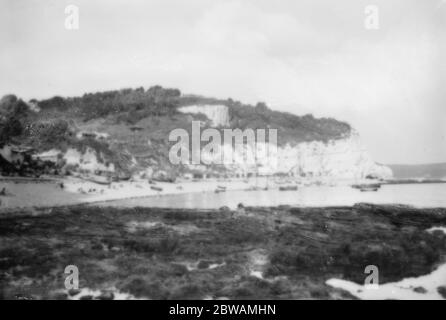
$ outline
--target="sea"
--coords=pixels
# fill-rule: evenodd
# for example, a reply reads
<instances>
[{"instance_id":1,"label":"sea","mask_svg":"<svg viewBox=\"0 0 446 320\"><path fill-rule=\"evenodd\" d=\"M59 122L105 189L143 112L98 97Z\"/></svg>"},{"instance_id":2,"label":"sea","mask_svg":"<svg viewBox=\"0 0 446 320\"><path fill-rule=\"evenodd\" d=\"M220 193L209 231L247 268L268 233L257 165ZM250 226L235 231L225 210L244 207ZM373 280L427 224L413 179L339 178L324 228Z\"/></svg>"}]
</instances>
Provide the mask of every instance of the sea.
<instances>
[{"instance_id":1,"label":"sea","mask_svg":"<svg viewBox=\"0 0 446 320\"><path fill-rule=\"evenodd\" d=\"M346 186L315 186L299 187L297 191L280 191L276 189L264 191L229 191L217 193L213 192L206 192L156 196L110 201L94 204L104 206L129 207L195 208L200 209L213 209L225 206L232 208L236 208L240 202L245 206L262 206L266 207L284 205L308 207L343 206L350 206L362 202L378 204L401 204L419 207L446 207L446 183L430 183L428 184L395 184L383 185L378 191L365 192Z\"/></svg>"}]
</instances>

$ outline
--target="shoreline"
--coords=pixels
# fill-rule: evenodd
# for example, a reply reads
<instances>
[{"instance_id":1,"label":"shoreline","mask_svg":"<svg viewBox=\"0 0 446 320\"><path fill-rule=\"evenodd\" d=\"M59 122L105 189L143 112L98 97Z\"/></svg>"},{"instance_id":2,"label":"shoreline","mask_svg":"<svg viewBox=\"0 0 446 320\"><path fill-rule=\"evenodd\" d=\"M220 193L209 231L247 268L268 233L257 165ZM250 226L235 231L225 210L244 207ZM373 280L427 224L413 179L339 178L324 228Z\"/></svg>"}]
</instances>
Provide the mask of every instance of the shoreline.
<instances>
[{"instance_id":1,"label":"shoreline","mask_svg":"<svg viewBox=\"0 0 446 320\"><path fill-rule=\"evenodd\" d=\"M174 184L164 183L169 186L160 193L150 189L149 183L144 188L136 187L139 183L133 182L111 190L105 194L101 194L96 190L96 194L83 194L60 189L59 182L49 183L14 183L7 185L8 193L11 189L12 195L0 196L2 203L0 207L0 214L13 210L80 205L127 207L146 207L181 208L183 203L187 208L216 209L225 206L235 208L239 202L247 206L270 207L282 205L287 205L297 207L327 207L352 206L357 203L392 204L402 204L419 208L439 208L446 207L446 203L430 192L442 193L444 188L434 184L426 184L424 189L419 190L428 197L420 198L416 184L405 185L402 189L393 185L383 185L383 190L378 192L364 193L347 186L299 186L298 191L281 191L276 188L265 191L249 191L251 184L216 181L204 185L198 182L191 182L180 184ZM78 186L91 187L97 187L97 184L77 180L68 187L74 190ZM226 185L227 192L219 193L214 192L216 185ZM197 186L189 189L190 185ZM177 190L180 185L182 190ZM407 196L404 190L408 191Z\"/></svg>"},{"instance_id":2,"label":"shoreline","mask_svg":"<svg viewBox=\"0 0 446 320\"><path fill-rule=\"evenodd\" d=\"M48 179L40 180L23 178L16 180L14 178L4 180L0 179L0 187L5 187L10 194L0 198L2 202L0 206L0 213L6 210L13 209L20 209L38 207L58 207L70 205L83 205L123 200L127 200L151 197L155 198L180 194L205 193L215 192L219 185L224 185L228 191L241 191L246 190L252 187L250 183L246 183L241 179L238 181L199 181L195 182L189 181L184 181L176 183L158 182L154 184L150 184L146 181L123 182L113 182L108 186L102 185L78 178L68 177L60 179ZM160 187L164 190L159 191L151 189L152 186ZM62 183L64 186L63 190L59 185ZM29 197L32 194L37 197Z\"/></svg>"},{"instance_id":3,"label":"shoreline","mask_svg":"<svg viewBox=\"0 0 446 320\"><path fill-rule=\"evenodd\" d=\"M0 188L5 187L10 194L6 196L0 196L0 213L13 209L40 207L57 207L71 205L118 205L119 200L125 202L127 207L134 202L136 206L144 206L145 199L150 206L156 205L156 199L161 199L162 207L168 207L165 202L169 197L177 195L196 199L198 194L205 194L205 198L213 198L215 192L220 186L230 193L235 191L246 192L253 192L263 197L269 192L273 198L279 196L283 198L291 193L277 193L278 189L284 185L298 185L296 196L302 195L306 197L310 193L326 192L325 197L334 197L339 196L334 190L343 190L351 196L356 197L357 201L327 203L326 199L319 204L314 202L290 203L282 203L286 205L308 207L349 206L359 202L369 202L378 203L371 200L382 195L382 189L376 193L356 194L349 189L353 181L340 181L335 185L328 183L319 185L308 182L298 183L292 180L276 181L272 182L265 178L236 179L226 180L217 179L198 181L181 181L174 183L162 182L150 183L146 180L113 182L109 185L102 185L79 178L71 177L58 178L50 177L35 179L0 177ZM427 182L400 184L382 182L383 188L392 188L396 186L412 187L422 185L428 186L436 185L431 182ZM427 203L423 201L421 205L411 203L411 198L407 204L421 208L446 207L446 204ZM391 199L387 202L380 203L406 203L400 200ZM262 189L268 186L268 191L251 190L256 187ZM162 191L150 189L152 187L161 188ZM273 203L269 206L279 205ZM265 206L262 202L259 206ZM59 187L62 183L64 188ZM244 203L243 199L238 202ZM221 194L225 198L225 193ZM246 193L246 197L251 197Z\"/></svg>"}]
</instances>

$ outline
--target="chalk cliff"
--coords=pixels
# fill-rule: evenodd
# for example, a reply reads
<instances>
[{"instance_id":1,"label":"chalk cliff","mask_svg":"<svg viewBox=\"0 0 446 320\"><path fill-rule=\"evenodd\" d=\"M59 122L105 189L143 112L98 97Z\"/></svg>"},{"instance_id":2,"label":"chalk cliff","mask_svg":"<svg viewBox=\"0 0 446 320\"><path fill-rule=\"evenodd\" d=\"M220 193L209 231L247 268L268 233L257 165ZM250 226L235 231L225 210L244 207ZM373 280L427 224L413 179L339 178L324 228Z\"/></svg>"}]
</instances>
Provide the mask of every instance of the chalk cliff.
<instances>
[{"instance_id":1,"label":"chalk cliff","mask_svg":"<svg viewBox=\"0 0 446 320\"><path fill-rule=\"evenodd\" d=\"M187 106L179 108L178 109L179 112L186 113L199 114L203 114L211 121L211 125L215 127L224 126L229 126L229 116L228 107L224 105L190 105L192 106Z\"/></svg>"},{"instance_id":2,"label":"chalk cliff","mask_svg":"<svg viewBox=\"0 0 446 320\"><path fill-rule=\"evenodd\" d=\"M248 173L257 172L265 175L281 173L292 176L312 178L327 178L353 180L372 178L384 179L392 177L392 171L389 167L376 163L372 158L361 142L360 135L352 128L350 132L341 138L324 141L310 141L298 143L293 145L289 143L283 146L275 147L267 143L259 143L254 147L246 146L242 151L225 144L217 153L206 154L203 150L201 157L211 163L214 158L224 157L223 154L232 154L233 163L224 163L227 169L241 173ZM208 115L213 123L224 123L229 118L229 114L224 114L225 110L222 106L194 106L189 109L185 108L189 113L193 110Z\"/></svg>"}]
</instances>

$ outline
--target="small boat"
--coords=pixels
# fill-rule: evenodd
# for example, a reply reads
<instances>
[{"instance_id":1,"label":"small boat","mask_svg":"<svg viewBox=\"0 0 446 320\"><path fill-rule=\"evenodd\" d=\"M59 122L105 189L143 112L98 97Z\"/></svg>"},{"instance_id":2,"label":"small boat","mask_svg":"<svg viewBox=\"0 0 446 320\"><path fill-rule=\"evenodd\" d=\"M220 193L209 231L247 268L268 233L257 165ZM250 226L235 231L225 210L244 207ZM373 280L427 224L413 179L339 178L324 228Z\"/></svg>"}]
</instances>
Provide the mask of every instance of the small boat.
<instances>
[{"instance_id":1,"label":"small boat","mask_svg":"<svg viewBox=\"0 0 446 320\"><path fill-rule=\"evenodd\" d=\"M216 188L214 192L217 193L225 192L227 190L218 188L217 189Z\"/></svg>"},{"instance_id":2,"label":"small boat","mask_svg":"<svg viewBox=\"0 0 446 320\"><path fill-rule=\"evenodd\" d=\"M359 189L362 192L373 191L377 191L381 188L381 184L377 183L374 183L370 184L357 184L350 186L355 189Z\"/></svg>"},{"instance_id":3,"label":"small boat","mask_svg":"<svg viewBox=\"0 0 446 320\"><path fill-rule=\"evenodd\" d=\"M152 190L159 191L160 192L164 190L160 187L155 186L151 186L150 189Z\"/></svg>"},{"instance_id":4,"label":"small boat","mask_svg":"<svg viewBox=\"0 0 446 320\"><path fill-rule=\"evenodd\" d=\"M110 179L108 177L102 176L88 176L84 178L86 180L97 184L106 185L110 185L111 183Z\"/></svg>"},{"instance_id":5,"label":"small boat","mask_svg":"<svg viewBox=\"0 0 446 320\"><path fill-rule=\"evenodd\" d=\"M279 191L297 191L298 187L296 186L280 186L279 189Z\"/></svg>"},{"instance_id":6,"label":"small boat","mask_svg":"<svg viewBox=\"0 0 446 320\"><path fill-rule=\"evenodd\" d=\"M371 191L375 192L379 190L379 188L377 187L369 186L365 186L358 189L362 192L369 192Z\"/></svg>"},{"instance_id":7,"label":"small boat","mask_svg":"<svg viewBox=\"0 0 446 320\"><path fill-rule=\"evenodd\" d=\"M117 177L118 181L129 181L131 179L131 175L128 175L122 174Z\"/></svg>"},{"instance_id":8,"label":"small boat","mask_svg":"<svg viewBox=\"0 0 446 320\"><path fill-rule=\"evenodd\" d=\"M226 187L224 186L222 186L218 185L217 188L218 189L226 191Z\"/></svg>"},{"instance_id":9,"label":"small boat","mask_svg":"<svg viewBox=\"0 0 446 320\"><path fill-rule=\"evenodd\" d=\"M256 186L251 186L248 188L244 190L247 191L257 191L261 190L261 188Z\"/></svg>"},{"instance_id":10,"label":"small boat","mask_svg":"<svg viewBox=\"0 0 446 320\"><path fill-rule=\"evenodd\" d=\"M157 178L153 178L152 180L157 182L174 183L175 183L176 179L177 178L171 177L155 177Z\"/></svg>"}]
</instances>

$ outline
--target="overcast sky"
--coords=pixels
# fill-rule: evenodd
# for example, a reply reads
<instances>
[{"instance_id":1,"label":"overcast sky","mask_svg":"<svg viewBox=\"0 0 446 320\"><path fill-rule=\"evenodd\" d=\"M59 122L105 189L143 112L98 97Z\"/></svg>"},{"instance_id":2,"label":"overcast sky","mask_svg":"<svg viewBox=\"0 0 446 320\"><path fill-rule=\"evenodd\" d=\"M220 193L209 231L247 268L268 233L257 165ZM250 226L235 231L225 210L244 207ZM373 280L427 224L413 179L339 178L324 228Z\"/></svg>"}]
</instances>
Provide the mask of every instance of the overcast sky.
<instances>
[{"instance_id":1,"label":"overcast sky","mask_svg":"<svg viewBox=\"0 0 446 320\"><path fill-rule=\"evenodd\" d=\"M249 103L264 101L274 109L300 114L311 113L319 117L332 117L349 122L361 135L366 146L378 162L399 163L446 162L446 0L323 0L237 0L233 1L193 0L96 1L90 0L0 0L0 95L14 93L25 99L80 95L86 92L143 86L160 85L179 88L183 93L194 93L223 98L229 97ZM64 8L70 4L79 6L79 30L66 30ZM369 30L364 27L366 5L376 5L379 10L379 30Z\"/></svg>"}]
</instances>

